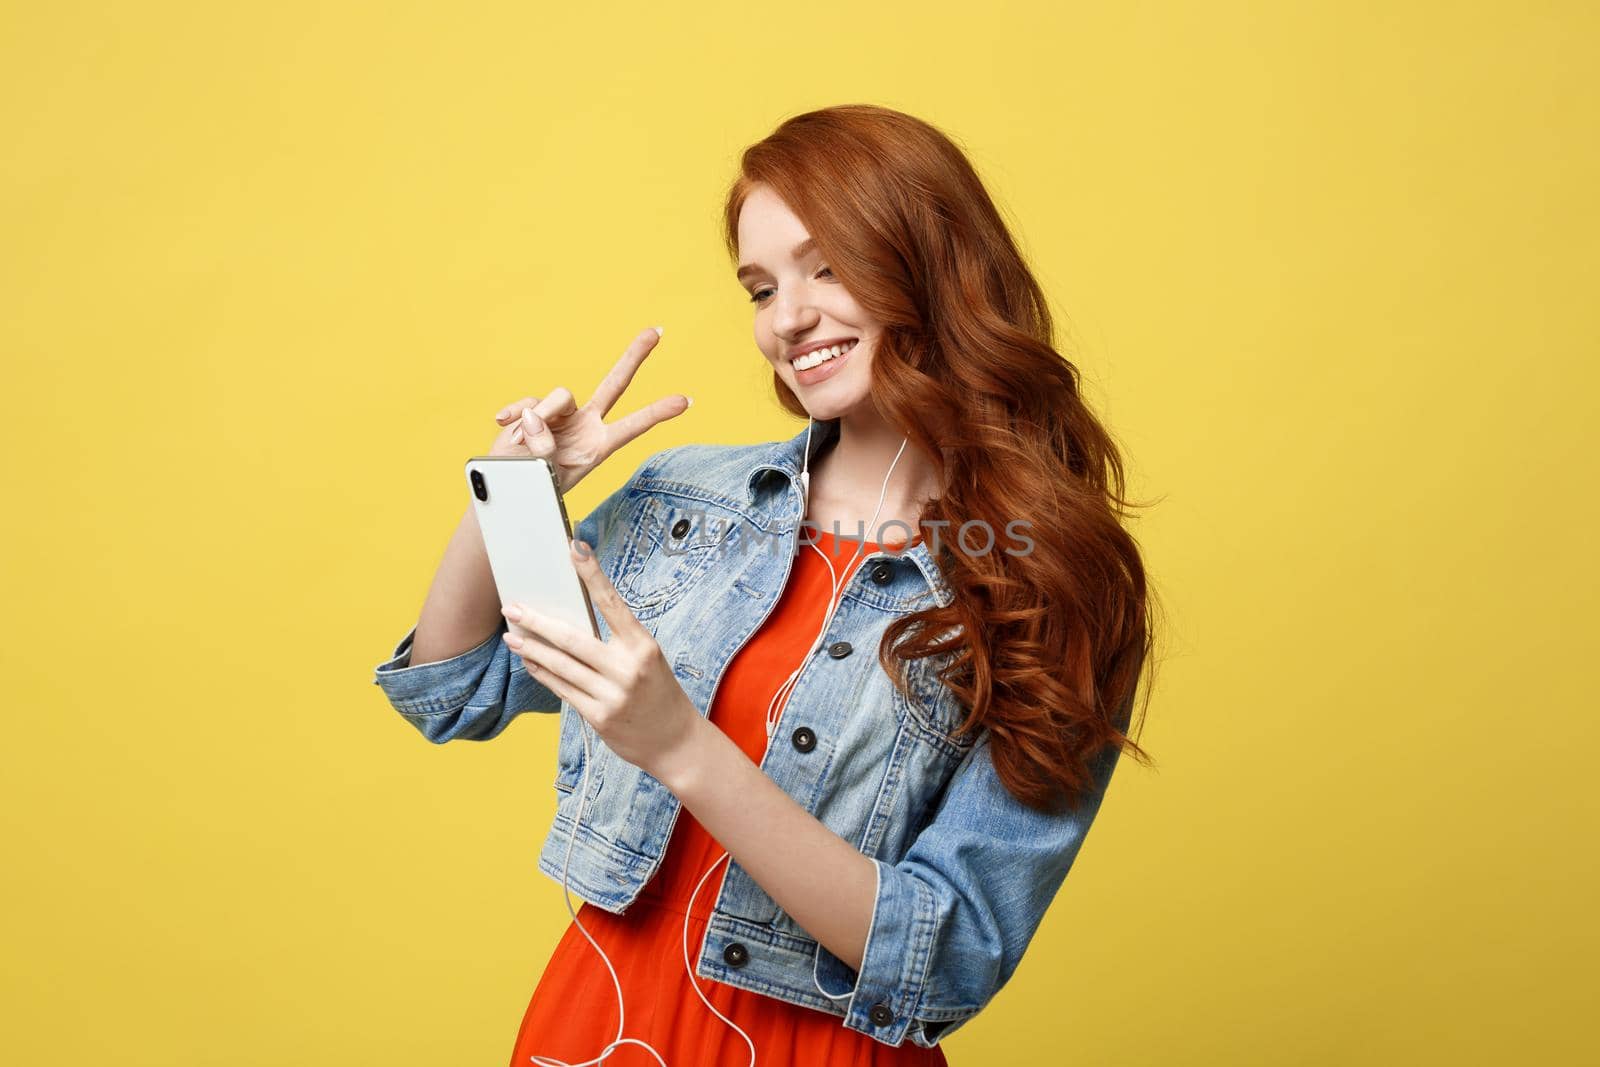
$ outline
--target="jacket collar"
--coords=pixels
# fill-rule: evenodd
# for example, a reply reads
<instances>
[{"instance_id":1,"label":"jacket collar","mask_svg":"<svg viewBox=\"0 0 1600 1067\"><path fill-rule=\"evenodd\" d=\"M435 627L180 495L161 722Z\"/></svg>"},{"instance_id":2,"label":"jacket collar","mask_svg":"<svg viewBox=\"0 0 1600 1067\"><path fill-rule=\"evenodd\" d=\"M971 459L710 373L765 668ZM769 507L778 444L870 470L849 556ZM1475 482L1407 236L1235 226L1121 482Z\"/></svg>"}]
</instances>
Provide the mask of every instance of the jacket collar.
<instances>
[{"instance_id":1,"label":"jacket collar","mask_svg":"<svg viewBox=\"0 0 1600 1067\"><path fill-rule=\"evenodd\" d=\"M797 484L806 450L807 427L803 427L796 435L789 439L772 443L751 470L747 480L747 503L755 503L761 483L770 476L769 472L778 472L785 476L783 480L792 480ZM817 423L809 428L811 443L809 457L813 462L819 453L839 436L839 420L833 419Z\"/></svg>"},{"instance_id":2,"label":"jacket collar","mask_svg":"<svg viewBox=\"0 0 1600 1067\"><path fill-rule=\"evenodd\" d=\"M799 476L802 466L802 458L808 455L806 447L808 428L802 427L798 433L786 440L774 442L760 453L746 480L747 503L754 505L764 481L775 477L798 496ZM864 558L909 561L921 575L941 606L948 605L955 596L924 541L897 552L886 549L877 550ZM818 454L839 437L839 419L820 421L809 427L810 437L809 459L814 463Z\"/></svg>"}]
</instances>

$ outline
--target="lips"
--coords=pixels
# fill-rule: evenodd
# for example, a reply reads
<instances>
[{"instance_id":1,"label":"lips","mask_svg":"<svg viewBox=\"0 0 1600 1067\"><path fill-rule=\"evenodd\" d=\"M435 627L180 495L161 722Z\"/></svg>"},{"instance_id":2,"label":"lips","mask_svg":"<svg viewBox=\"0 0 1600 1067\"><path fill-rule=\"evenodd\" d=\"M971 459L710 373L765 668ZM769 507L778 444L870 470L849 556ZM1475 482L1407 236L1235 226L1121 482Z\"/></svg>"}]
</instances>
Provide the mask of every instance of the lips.
<instances>
[{"instance_id":1,"label":"lips","mask_svg":"<svg viewBox=\"0 0 1600 1067\"><path fill-rule=\"evenodd\" d=\"M857 343L856 339L851 338L811 345L804 351L790 358L791 365L798 371L807 370L843 356L853 349Z\"/></svg>"},{"instance_id":2,"label":"lips","mask_svg":"<svg viewBox=\"0 0 1600 1067\"><path fill-rule=\"evenodd\" d=\"M796 384L807 386L817 385L837 373L849 360L857 344L853 341L848 341L838 356L824 356L822 350L818 349L800 356L791 364L794 370ZM811 363L812 359L820 362Z\"/></svg>"}]
</instances>

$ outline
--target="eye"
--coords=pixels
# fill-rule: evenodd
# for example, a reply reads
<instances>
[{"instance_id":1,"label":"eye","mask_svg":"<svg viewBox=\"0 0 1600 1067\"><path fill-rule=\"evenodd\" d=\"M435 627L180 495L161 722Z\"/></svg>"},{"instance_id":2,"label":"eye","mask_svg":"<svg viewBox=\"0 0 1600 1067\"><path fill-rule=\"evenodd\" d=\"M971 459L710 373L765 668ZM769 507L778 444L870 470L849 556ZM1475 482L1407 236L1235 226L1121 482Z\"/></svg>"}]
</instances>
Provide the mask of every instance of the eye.
<instances>
[{"instance_id":1,"label":"eye","mask_svg":"<svg viewBox=\"0 0 1600 1067\"><path fill-rule=\"evenodd\" d=\"M759 304L765 299L764 294L768 293L770 289L766 287L753 291L749 299L752 303ZM830 267L824 266L817 271L819 276L825 275L829 277L834 277Z\"/></svg>"}]
</instances>

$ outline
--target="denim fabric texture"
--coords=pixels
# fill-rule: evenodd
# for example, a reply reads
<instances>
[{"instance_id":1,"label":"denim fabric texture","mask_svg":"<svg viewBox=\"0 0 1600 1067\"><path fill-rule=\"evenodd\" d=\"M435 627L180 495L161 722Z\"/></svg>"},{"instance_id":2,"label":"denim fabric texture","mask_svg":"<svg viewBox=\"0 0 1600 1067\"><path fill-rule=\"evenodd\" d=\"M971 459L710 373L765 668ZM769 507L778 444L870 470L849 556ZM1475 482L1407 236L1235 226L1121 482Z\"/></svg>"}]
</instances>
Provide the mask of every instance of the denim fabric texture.
<instances>
[{"instance_id":1,"label":"denim fabric texture","mask_svg":"<svg viewBox=\"0 0 1600 1067\"><path fill-rule=\"evenodd\" d=\"M849 581L825 638L803 667L760 767L801 806L876 863L877 885L871 925L859 974L806 934L730 856L695 970L699 976L841 1016L842 1024L890 1045L932 1046L976 1015L1009 980L1080 849L1121 753L1109 746L1097 761L1097 791L1070 814L1046 815L1018 803L1003 787L992 764L989 733L954 735L967 710L936 675L940 662L921 660L911 669L911 699L900 693L876 658L888 622L952 596L925 542L901 550L881 549L868 555ZM576 536L593 546L610 581L663 650L685 692L704 716L730 660L767 618L785 587L802 534L800 475L805 429L787 441L748 445L683 445L657 452L577 525ZM523 712L559 713L557 808L537 863L557 883L573 823L584 756L578 712L527 673L500 638L501 628L477 647L441 662L410 666L413 627L373 676L395 710L430 742L491 740ZM610 912L623 913L658 867L682 805L661 782L610 752L591 729L588 797L567 873L572 893ZM836 419L813 427L812 456L838 437ZM911 534L893 526L866 538L900 543ZM823 989L850 998L833 1001L816 991L813 960Z\"/></svg>"}]
</instances>

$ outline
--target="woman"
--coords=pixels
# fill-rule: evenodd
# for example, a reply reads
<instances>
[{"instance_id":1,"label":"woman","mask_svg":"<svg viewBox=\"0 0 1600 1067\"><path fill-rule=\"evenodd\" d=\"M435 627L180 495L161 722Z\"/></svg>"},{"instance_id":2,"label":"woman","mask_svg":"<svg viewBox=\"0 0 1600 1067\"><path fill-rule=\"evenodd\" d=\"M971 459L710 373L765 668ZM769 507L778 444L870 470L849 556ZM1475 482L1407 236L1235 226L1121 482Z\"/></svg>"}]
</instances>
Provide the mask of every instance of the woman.
<instances>
[{"instance_id":1,"label":"woman","mask_svg":"<svg viewBox=\"0 0 1600 1067\"><path fill-rule=\"evenodd\" d=\"M781 404L808 423L792 440L756 446L684 446L659 451L579 525L572 557L597 609L601 641L518 604L499 605L469 507L417 623L374 679L428 740L492 739L521 711L561 709L557 812L539 867L586 897L536 989L515 1044L513 1063L721 1063L894 1064L944 1064L938 1041L974 1016L1009 978L1077 853L1122 749L1148 759L1125 731L1151 637L1142 560L1120 523L1122 471L1112 440L1079 398L1075 371L1053 348L1047 303L968 160L931 125L885 107L841 106L795 116L746 152L725 208L726 237ZM493 454L548 457L566 491L625 443L689 406L671 396L608 426L601 422L662 334L645 330L582 408L565 388L503 408Z\"/></svg>"}]
</instances>

